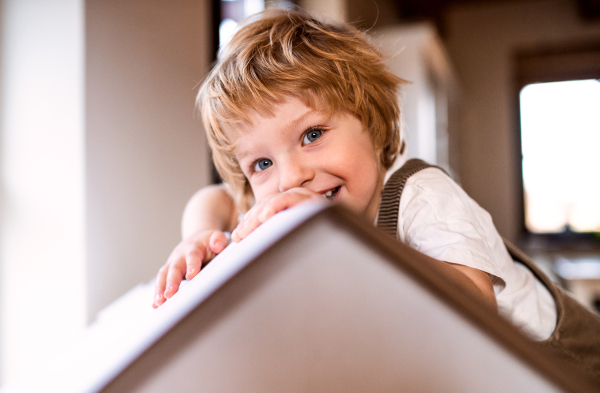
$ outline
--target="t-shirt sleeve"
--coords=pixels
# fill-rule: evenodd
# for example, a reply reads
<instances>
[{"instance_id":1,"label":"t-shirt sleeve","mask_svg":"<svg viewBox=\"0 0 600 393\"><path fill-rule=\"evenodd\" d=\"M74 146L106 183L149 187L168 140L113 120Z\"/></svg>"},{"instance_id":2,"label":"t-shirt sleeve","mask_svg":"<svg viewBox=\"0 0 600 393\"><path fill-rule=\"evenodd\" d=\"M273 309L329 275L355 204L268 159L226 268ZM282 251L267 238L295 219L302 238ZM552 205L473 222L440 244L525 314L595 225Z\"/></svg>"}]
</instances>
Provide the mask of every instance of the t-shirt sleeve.
<instances>
[{"instance_id":1,"label":"t-shirt sleeve","mask_svg":"<svg viewBox=\"0 0 600 393\"><path fill-rule=\"evenodd\" d=\"M401 197L398 225L398 233L401 241L422 253L439 260L464 265L490 273L497 295L505 286L499 258L501 252L506 252L501 238L494 226L490 215L465 193L463 189L442 171L436 168L427 168L410 177L406 184Z\"/></svg>"}]
</instances>

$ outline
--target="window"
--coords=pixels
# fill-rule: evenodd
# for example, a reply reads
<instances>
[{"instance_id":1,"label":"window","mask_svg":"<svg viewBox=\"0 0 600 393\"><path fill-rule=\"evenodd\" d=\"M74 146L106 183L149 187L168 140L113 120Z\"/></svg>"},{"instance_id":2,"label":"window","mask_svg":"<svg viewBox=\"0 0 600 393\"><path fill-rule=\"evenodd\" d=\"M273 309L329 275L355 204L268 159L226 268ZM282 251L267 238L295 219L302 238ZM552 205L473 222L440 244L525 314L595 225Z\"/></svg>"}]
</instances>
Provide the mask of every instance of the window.
<instances>
[{"instance_id":1,"label":"window","mask_svg":"<svg viewBox=\"0 0 600 393\"><path fill-rule=\"evenodd\" d=\"M600 143L600 43L580 41L520 51L515 54L515 96L518 108L519 148L518 164L521 168L523 193L518 196L523 209L523 227L524 237L544 249L600 246L600 178L598 171L597 151Z\"/></svg>"},{"instance_id":2,"label":"window","mask_svg":"<svg viewBox=\"0 0 600 393\"><path fill-rule=\"evenodd\" d=\"M600 232L600 181L598 153L600 146L600 81L591 79L529 84L520 91L521 138L525 218L525 228L531 233L591 232Z\"/></svg>"},{"instance_id":3,"label":"window","mask_svg":"<svg viewBox=\"0 0 600 393\"><path fill-rule=\"evenodd\" d=\"M219 46L226 44L234 34L238 23L249 16L264 10L265 6L264 0L220 0L220 6L219 39Z\"/></svg>"}]
</instances>

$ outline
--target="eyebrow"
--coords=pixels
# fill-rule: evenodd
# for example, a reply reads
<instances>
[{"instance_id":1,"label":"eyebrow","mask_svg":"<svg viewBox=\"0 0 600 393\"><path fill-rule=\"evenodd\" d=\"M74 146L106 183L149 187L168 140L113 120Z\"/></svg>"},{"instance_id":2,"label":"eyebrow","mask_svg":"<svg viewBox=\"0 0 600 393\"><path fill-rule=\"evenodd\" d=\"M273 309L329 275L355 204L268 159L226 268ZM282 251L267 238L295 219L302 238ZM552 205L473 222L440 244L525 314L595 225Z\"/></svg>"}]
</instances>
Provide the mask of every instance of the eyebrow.
<instances>
[{"instance_id":1,"label":"eyebrow","mask_svg":"<svg viewBox=\"0 0 600 393\"><path fill-rule=\"evenodd\" d=\"M288 133L292 130L298 127L298 125L302 123L308 117L313 114L317 112L317 111L313 109L309 109L309 110L305 112L305 113L289 123L286 126L282 128L284 133Z\"/></svg>"},{"instance_id":2,"label":"eyebrow","mask_svg":"<svg viewBox=\"0 0 600 393\"><path fill-rule=\"evenodd\" d=\"M322 112L314 109L310 108L306 112L282 127L282 132L287 133L296 128L306 120L306 118L313 114ZM241 152L238 157L238 161L242 159L251 154L251 151L246 150Z\"/></svg>"}]
</instances>

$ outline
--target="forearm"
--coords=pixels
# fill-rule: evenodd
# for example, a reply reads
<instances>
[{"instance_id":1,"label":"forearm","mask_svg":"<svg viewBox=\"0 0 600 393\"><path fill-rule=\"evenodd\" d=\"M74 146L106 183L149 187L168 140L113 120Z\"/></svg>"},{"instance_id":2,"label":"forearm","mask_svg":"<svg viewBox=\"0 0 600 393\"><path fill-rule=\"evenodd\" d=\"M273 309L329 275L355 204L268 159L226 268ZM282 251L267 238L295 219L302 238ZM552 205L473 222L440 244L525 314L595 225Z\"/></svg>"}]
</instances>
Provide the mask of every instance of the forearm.
<instances>
[{"instance_id":1,"label":"forearm","mask_svg":"<svg viewBox=\"0 0 600 393\"><path fill-rule=\"evenodd\" d=\"M203 188L194 194L187 204L182 219L182 238L185 239L194 233L203 230L214 229L222 231L231 232L237 224L238 218L238 213L235 204L234 198L228 186L222 184L208 186Z\"/></svg>"},{"instance_id":2,"label":"forearm","mask_svg":"<svg viewBox=\"0 0 600 393\"><path fill-rule=\"evenodd\" d=\"M453 272L450 271L455 278L466 288L473 291L474 294L479 297L492 307L497 310L497 303L490 276L488 273L463 265L446 262L445 263L455 271Z\"/></svg>"},{"instance_id":3,"label":"forearm","mask_svg":"<svg viewBox=\"0 0 600 393\"><path fill-rule=\"evenodd\" d=\"M490 276L489 274L477 269L462 265L438 260L425 255L425 258L429 259L437 265L437 269L452 277L453 281L461 287L472 296L478 298L497 311L497 303Z\"/></svg>"}]
</instances>

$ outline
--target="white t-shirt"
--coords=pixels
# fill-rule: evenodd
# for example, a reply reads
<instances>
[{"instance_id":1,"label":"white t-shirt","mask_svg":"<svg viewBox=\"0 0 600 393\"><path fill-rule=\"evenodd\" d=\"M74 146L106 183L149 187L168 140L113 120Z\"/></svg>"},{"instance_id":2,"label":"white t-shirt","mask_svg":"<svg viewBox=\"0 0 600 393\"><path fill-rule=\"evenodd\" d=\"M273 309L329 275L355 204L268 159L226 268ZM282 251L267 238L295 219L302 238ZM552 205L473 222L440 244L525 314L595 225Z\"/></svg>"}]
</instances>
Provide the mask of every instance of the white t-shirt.
<instances>
[{"instance_id":1,"label":"white t-shirt","mask_svg":"<svg viewBox=\"0 0 600 393\"><path fill-rule=\"evenodd\" d=\"M548 338L556 327L556 310L553 298L546 288L527 268L512 260L492 222L491 216L472 199L449 177L438 168L427 168L411 176L404 187L400 202L398 226L399 240L424 254L436 259L467 266L490 273L499 313L521 329L534 340L541 340Z\"/></svg>"}]
</instances>

